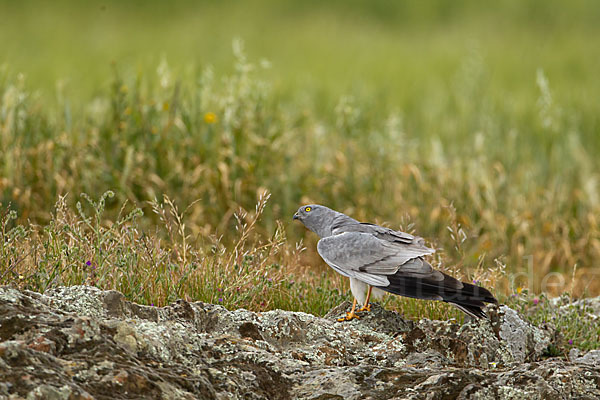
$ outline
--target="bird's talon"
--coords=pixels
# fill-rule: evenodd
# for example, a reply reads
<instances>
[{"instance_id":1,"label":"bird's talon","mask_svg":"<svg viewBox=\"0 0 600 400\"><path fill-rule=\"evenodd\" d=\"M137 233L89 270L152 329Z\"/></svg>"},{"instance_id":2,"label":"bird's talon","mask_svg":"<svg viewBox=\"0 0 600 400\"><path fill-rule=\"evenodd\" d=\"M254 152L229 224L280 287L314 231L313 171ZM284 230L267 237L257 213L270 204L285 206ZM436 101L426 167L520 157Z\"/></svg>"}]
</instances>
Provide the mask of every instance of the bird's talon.
<instances>
[{"instance_id":1,"label":"bird's talon","mask_svg":"<svg viewBox=\"0 0 600 400\"><path fill-rule=\"evenodd\" d=\"M360 309L359 308L358 312L363 312L365 311L370 312L371 310L371 305L370 303L364 306Z\"/></svg>"},{"instance_id":2,"label":"bird's talon","mask_svg":"<svg viewBox=\"0 0 600 400\"><path fill-rule=\"evenodd\" d=\"M360 319L360 316L359 316L352 312L347 312L345 317L343 317L336 320L339 322L350 321L353 319Z\"/></svg>"}]
</instances>

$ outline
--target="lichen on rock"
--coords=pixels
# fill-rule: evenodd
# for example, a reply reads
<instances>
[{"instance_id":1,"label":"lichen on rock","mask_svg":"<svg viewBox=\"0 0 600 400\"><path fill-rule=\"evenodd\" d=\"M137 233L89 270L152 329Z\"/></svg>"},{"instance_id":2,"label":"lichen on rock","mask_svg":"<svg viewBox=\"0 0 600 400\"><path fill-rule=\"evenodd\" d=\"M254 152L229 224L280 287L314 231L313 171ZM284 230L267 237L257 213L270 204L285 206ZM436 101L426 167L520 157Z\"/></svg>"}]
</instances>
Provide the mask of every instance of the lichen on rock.
<instances>
[{"instance_id":1,"label":"lichen on rock","mask_svg":"<svg viewBox=\"0 0 600 400\"><path fill-rule=\"evenodd\" d=\"M323 318L304 313L275 310L259 314L245 310L229 310L217 305L179 300L166 307L148 307L128 302L121 293L82 286L56 288L43 294L0 287L0 397L87 399L98 398L243 399L396 398L416 399L469 398L600 398L600 368L597 350L582 355L573 351L568 359L544 357L544 352L556 336L551 326L535 327L511 308L504 306L488 309L490 319L471 321L462 325L446 321L407 321L399 314L376 305L361 319L339 324L334 320L348 308L348 303L342 304Z\"/></svg>"}]
</instances>

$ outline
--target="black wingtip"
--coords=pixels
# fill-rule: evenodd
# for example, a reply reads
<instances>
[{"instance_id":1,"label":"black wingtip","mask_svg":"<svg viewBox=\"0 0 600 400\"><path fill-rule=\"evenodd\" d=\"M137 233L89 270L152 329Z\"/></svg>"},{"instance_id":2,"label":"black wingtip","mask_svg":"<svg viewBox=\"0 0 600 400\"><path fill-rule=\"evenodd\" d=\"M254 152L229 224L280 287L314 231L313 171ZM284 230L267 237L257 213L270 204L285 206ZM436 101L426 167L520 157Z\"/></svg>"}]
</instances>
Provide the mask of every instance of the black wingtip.
<instances>
[{"instance_id":1,"label":"black wingtip","mask_svg":"<svg viewBox=\"0 0 600 400\"><path fill-rule=\"evenodd\" d=\"M420 299L429 300L440 300L446 302L455 306L467 314L476 318L486 318L487 316L484 310L486 303L498 304L496 298L492 295L490 291L482 287L459 281L445 274L443 280L423 279L410 276L405 276L401 272L387 277L390 283L387 287L380 287L381 289L398 295Z\"/></svg>"},{"instance_id":2,"label":"black wingtip","mask_svg":"<svg viewBox=\"0 0 600 400\"><path fill-rule=\"evenodd\" d=\"M479 319L483 319L488 317L484 310L484 306L478 305L468 304L464 304L453 302L448 301L448 303L454 306L466 314L473 317Z\"/></svg>"}]
</instances>

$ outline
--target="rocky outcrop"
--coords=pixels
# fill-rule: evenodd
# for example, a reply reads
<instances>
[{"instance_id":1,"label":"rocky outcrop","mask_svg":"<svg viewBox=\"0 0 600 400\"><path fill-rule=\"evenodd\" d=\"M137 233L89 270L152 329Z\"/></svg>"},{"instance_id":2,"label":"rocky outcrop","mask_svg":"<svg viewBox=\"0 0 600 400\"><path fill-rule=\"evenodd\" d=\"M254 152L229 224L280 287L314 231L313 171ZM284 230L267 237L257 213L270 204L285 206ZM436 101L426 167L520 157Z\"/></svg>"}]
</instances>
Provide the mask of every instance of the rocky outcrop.
<instances>
[{"instance_id":1,"label":"rocky outcrop","mask_svg":"<svg viewBox=\"0 0 600 400\"><path fill-rule=\"evenodd\" d=\"M131 398L182 399L389 399L518 399L600 398L600 366L597 352L571 355L572 361L560 358L546 358L548 348L557 338L551 326L534 327L515 311L505 306L488 310L491 318L459 325L443 321L406 321L398 314L374 305L373 311L359 321L340 323L334 321L349 305L343 304L323 318L302 313L277 310L261 313L239 310L229 311L218 305L180 301L163 308L143 306L126 301L120 293L81 286L55 289L42 294L0 287L0 398L53 399L127 399Z\"/></svg>"}]
</instances>

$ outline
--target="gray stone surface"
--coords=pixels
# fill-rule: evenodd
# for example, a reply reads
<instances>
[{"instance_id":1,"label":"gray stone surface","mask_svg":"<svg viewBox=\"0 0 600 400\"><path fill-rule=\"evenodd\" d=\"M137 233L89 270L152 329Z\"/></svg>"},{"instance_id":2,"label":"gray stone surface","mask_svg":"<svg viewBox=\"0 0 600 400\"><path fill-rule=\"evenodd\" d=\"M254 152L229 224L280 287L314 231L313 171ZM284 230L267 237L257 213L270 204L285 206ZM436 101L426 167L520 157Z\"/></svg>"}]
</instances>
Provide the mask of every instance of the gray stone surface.
<instances>
[{"instance_id":1,"label":"gray stone surface","mask_svg":"<svg viewBox=\"0 0 600 400\"><path fill-rule=\"evenodd\" d=\"M533 327L515 311L505 306L488 309L490 319L474 321L461 325L443 321L405 321L400 315L377 306L360 320L339 323L334 320L349 306L344 303L322 318L303 313L276 310L259 314L242 309L231 311L217 305L179 301L162 308L143 306L126 301L120 293L81 286L55 289L42 294L0 287L0 398L49 399L124 399L135 398L178 399L389 399L529 399L600 398L600 369L598 351L570 354L569 360L543 357L556 335L552 327Z\"/></svg>"},{"instance_id":2,"label":"gray stone surface","mask_svg":"<svg viewBox=\"0 0 600 400\"><path fill-rule=\"evenodd\" d=\"M593 366L600 367L600 350L591 350L585 354L581 354L581 352L577 349L572 349L569 353L569 357L571 361L575 363L579 363L588 364Z\"/></svg>"}]
</instances>

